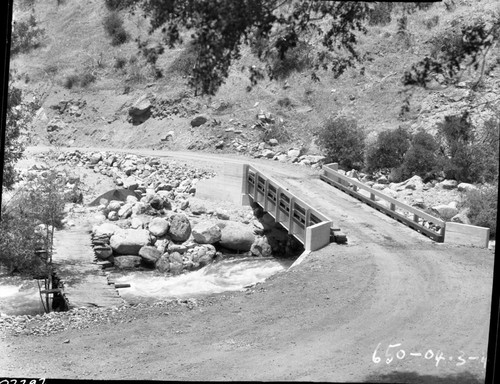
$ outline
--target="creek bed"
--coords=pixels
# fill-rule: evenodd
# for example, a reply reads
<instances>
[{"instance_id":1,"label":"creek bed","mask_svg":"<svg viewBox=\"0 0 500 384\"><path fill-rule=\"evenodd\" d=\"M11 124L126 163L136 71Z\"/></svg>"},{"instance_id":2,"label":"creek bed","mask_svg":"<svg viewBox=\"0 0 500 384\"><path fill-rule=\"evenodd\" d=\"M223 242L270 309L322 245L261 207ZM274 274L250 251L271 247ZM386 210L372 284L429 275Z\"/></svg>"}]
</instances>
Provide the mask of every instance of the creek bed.
<instances>
[{"instance_id":1,"label":"creek bed","mask_svg":"<svg viewBox=\"0 0 500 384\"><path fill-rule=\"evenodd\" d=\"M112 272L110 279L117 284L130 284L130 287L118 289L120 295L128 304L147 303L176 298L194 298L210 294L232 291L243 290L247 286L260 282L277 273L285 270L294 263L294 259L280 259L272 257L265 258L247 257L231 257L208 265L196 271L174 276L170 276L154 271L130 271Z\"/></svg>"}]
</instances>

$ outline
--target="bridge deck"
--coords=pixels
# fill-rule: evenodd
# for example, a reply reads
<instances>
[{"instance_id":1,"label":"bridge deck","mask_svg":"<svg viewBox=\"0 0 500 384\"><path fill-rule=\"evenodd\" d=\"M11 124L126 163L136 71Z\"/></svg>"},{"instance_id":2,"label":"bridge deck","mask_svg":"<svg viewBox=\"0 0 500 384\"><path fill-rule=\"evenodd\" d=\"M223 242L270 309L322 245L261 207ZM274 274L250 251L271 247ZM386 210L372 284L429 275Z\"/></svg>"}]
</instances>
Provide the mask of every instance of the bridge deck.
<instances>
[{"instance_id":1,"label":"bridge deck","mask_svg":"<svg viewBox=\"0 0 500 384\"><path fill-rule=\"evenodd\" d=\"M91 245L89 233L83 228L74 227L73 229L57 231L54 236L54 250L53 259L57 274L64 284L64 288L63 292L69 303L70 308L81 307L96 307L118 306L123 304L124 302L113 285L109 285L106 277L103 273L101 267L93 263L94 255Z\"/></svg>"}]
</instances>

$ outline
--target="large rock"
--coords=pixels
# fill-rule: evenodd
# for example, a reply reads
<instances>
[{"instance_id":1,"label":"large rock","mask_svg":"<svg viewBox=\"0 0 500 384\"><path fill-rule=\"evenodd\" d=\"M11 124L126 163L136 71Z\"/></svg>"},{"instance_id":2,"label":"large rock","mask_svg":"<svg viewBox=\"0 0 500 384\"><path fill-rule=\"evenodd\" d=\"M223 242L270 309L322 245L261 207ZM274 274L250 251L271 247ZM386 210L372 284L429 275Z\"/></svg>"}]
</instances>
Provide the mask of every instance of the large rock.
<instances>
[{"instance_id":1,"label":"large rock","mask_svg":"<svg viewBox=\"0 0 500 384\"><path fill-rule=\"evenodd\" d=\"M133 123L141 123L149 118L151 111L152 104L145 94L135 102L129 109L128 113L131 118Z\"/></svg>"},{"instance_id":2,"label":"large rock","mask_svg":"<svg viewBox=\"0 0 500 384\"><path fill-rule=\"evenodd\" d=\"M111 200L108 204L106 208L109 211L117 211L125 204L123 201L115 200Z\"/></svg>"},{"instance_id":3,"label":"large rock","mask_svg":"<svg viewBox=\"0 0 500 384\"><path fill-rule=\"evenodd\" d=\"M449 220L453 217L459 213L458 209L454 207L452 207L448 205L439 205L431 208L432 210L433 211L437 213L443 220Z\"/></svg>"},{"instance_id":4,"label":"large rock","mask_svg":"<svg viewBox=\"0 0 500 384\"><path fill-rule=\"evenodd\" d=\"M170 263L169 256L168 254L164 254L156 261L155 265L157 270L162 273L169 272L170 268Z\"/></svg>"},{"instance_id":5,"label":"large rock","mask_svg":"<svg viewBox=\"0 0 500 384\"><path fill-rule=\"evenodd\" d=\"M111 236L116 232L121 230L122 229L118 226L114 224L108 223L104 223L93 227L92 233L96 236L106 236L110 237Z\"/></svg>"},{"instance_id":6,"label":"large rock","mask_svg":"<svg viewBox=\"0 0 500 384\"><path fill-rule=\"evenodd\" d=\"M168 231L170 225L168 221L162 218L154 218L149 224L149 231L155 236L160 237L165 235Z\"/></svg>"},{"instance_id":7,"label":"large rock","mask_svg":"<svg viewBox=\"0 0 500 384\"><path fill-rule=\"evenodd\" d=\"M97 258L101 260L103 260L107 259L112 256L113 252L112 248L108 245L101 245L103 246L98 246L94 247L94 251Z\"/></svg>"},{"instance_id":8,"label":"large rock","mask_svg":"<svg viewBox=\"0 0 500 384\"><path fill-rule=\"evenodd\" d=\"M170 227L168 231L168 234L173 241L183 242L188 239L191 233L191 225L189 220L185 214L179 213L171 215L170 220Z\"/></svg>"},{"instance_id":9,"label":"large rock","mask_svg":"<svg viewBox=\"0 0 500 384\"><path fill-rule=\"evenodd\" d=\"M114 257L114 266L120 269L133 269L141 265L141 257L133 255L122 255L124 256L120 256Z\"/></svg>"},{"instance_id":10,"label":"large rock","mask_svg":"<svg viewBox=\"0 0 500 384\"><path fill-rule=\"evenodd\" d=\"M198 224L193 228L192 233L195 241L200 244L212 244L220 241L221 237L221 229L215 223L211 222L203 222Z\"/></svg>"},{"instance_id":11,"label":"large rock","mask_svg":"<svg viewBox=\"0 0 500 384\"><path fill-rule=\"evenodd\" d=\"M467 210L460 212L451 218L452 223L453 222L470 225L471 223L469 218L468 217L467 212L468 214Z\"/></svg>"},{"instance_id":12,"label":"large rock","mask_svg":"<svg viewBox=\"0 0 500 384\"><path fill-rule=\"evenodd\" d=\"M251 250L252 255L260 257L268 257L272 256L272 249L268 242L266 237L258 237L251 246L250 252Z\"/></svg>"},{"instance_id":13,"label":"large rock","mask_svg":"<svg viewBox=\"0 0 500 384\"><path fill-rule=\"evenodd\" d=\"M456 188L457 188L457 184L458 184L456 180L447 179L438 184L444 189L450 190Z\"/></svg>"},{"instance_id":14,"label":"large rock","mask_svg":"<svg viewBox=\"0 0 500 384\"><path fill-rule=\"evenodd\" d=\"M140 229L135 230L133 229L121 229L113 234L110 239L110 244L114 252L118 254L125 255L138 255L139 250L145 245L149 245L150 241L150 234L148 230Z\"/></svg>"},{"instance_id":15,"label":"large rock","mask_svg":"<svg viewBox=\"0 0 500 384\"><path fill-rule=\"evenodd\" d=\"M469 183L465 183L463 182L459 184L458 183L457 190L461 192L465 192L474 191L478 189L475 185Z\"/></svg>"},{"instance_id":16,"label":"large rock","mask_svg":"<svg viewBox=\"0 0 500 384\"><path fill-rule=\"evenodd\" d=\"M204 124L208 121L207 117L202 115L198 115L200 116L197 116L193 119L191 121L191 125L192 127L196 127L200 126Z\"/></svg>"},{"instance_id":17,"label":"large rock","mask_svg":"<svg viewBox=\"0 0 500 384\"><path fill-rule=\"evenodd\" d=\"M123 219L125 219L131 216L132 212L133 205L129 203L125 203L118 211L118 216Z\"/></svg>"},{"instance_id":18,"label":"large rock","mask_svg":"<svg viewBox=\"0 0 500 384\"><path fill-rule=\"evenodd\" d=\"M146 262L152 263L156 263L156 262L162 255L162 253L154 246L143 246L139 251L139 256L143 258Z\"/></svg>"},{"instance_id":19,"label":"large rock","mask_svg":"<svg viewBox=\"0 0 500 384\"><path fill-rule=\"evenodd\" d=\"M206 207L201 203L196 201L190 203L190 209L193 214L198 215L206 213L207 211Z\"/></svg>"},{"instance_id":20,"label":"large rock","mask_svg":"<svg viewBox=\"0 0 500 384\"><path fill-rule=\"evenodd\" d=\"M221 237L220 244L224 247L232 250L243 251L250 251L251 247L255 240L255 235L254 235L252 226L250 226L237 222L229 221L225 221L223 227L221 230ZM223 226L220 222L218 226Z\"/></svg>"},{"instance_id":21,"label":"large rock","mask_svg":"<svg viewBox=\"0 0 500 384\"><path fill-rule=\"evenodd\" d=\"M61 130L65 128L66 126L66 124L61 119L56 117L57 118L52 119L47 125L47 132L51 132Z\"/></svg>"}]
</instances>

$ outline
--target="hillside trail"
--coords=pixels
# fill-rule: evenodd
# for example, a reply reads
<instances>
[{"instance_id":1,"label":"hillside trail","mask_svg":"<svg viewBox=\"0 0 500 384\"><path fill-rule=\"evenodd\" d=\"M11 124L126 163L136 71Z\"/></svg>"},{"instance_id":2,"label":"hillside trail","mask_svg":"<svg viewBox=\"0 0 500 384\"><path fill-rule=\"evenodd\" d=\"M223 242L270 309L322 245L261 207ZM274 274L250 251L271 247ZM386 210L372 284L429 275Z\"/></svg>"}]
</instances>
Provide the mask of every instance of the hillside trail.
<instances>
[{"instance_id":1,"label":"hillside trail","mask_svg":"<svg viewBox=\"0 0 500 384\"><path fill-rule=\"evenodd\" d=\"M267 161L267 165L247 159L327 216L348 236L347 245L332 244L308 256L302 264L272 277L251 291L211 296L205 304L195 308L168 312L146 312L123 324L96 326L95 330L84 332L70 329L45 341L44 353L37 349L37 339L19 338L13 340L22 347L7 347L7 373L19 373L22 368L25 375L70 378L182 380L296 380L342 382L356 381L467 383L483 383L488 340L494 253L488 250L437 243L323 182L311 170ZM200 162L213 161L213 155L186 153ZM148 150L126 150L130 153L150 155ZM152 151L157 156L174 156L160 151ZM62 344L62 339L72 339L70 344ZM27 357L25 350L35 351ZM65 360L64 367L57 361Z\"/></svg>"}]
</instances>

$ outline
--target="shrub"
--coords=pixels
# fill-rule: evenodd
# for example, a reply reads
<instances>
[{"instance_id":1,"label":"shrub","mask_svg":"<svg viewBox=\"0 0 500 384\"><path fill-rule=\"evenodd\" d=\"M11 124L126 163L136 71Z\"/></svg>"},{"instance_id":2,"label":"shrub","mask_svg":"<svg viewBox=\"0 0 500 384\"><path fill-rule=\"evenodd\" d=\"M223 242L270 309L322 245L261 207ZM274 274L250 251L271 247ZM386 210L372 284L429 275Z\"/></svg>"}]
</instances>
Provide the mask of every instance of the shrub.
<instances>
[{"instance_id":1,"label":"shrub","mask_svg":"<svg viewBox=\"0 0 500 384\"><path fill-rule=\"evenodd\" d=\"M432 17L424 20L423 23L426 27L429 30L435 27L439 24L439 15L436 15Z\"/></svg>"},{"instance_id":2,"label":"shrub","mask_svg":"<svg viewBox=\"0 0 500 384\"><path fill-rule=\"evenodd\" d=\"M271 79L286 79L294 72L300 72L312 65L312 59L310 55L312 48L309 44L299 41L296 46L288 49L282 58L278 55L268 59L268 71Z\"/></svg>"},{"instance_id":3,"label":"shrub","mask_svg":"<svg viewBox=\"0 0 500 384\"><path fill-rule=\"evenodd\" d=\"M86 72L80 77L79 82L80 80L80 85L81 87L85 87L92 83L96 80L96 76L90 72Z\"/></svg>"},{"instance_id":4,"label":"shrub","mask_svg":"<svg viewBox=\"0 0 500 384\"><path fill-rule=\"evenodd\" d=\"M123 69L125 66L127 62L128 61L124 58L122 57L119 57L115 58L114 68L117 69Z\"/></svg>"},{"instance_id":5,"label":"shrub","mask_svg":"<svg viewBox=\"0 0 500 384\"><path fill-rule=\"evenodd\" d=\"M128 40L128 34L125 30L123 26L123 20L118 13L114 11L109 13L103 20L104 27L107 33L111 38L111 44L114 46L120 45L124 43Z\"/></svg>"},{"instance_id":6,"label":"shrub","mask_svg":"<svg viewBox=\"0 0 500 384\"><path fill-rule=\"evenodd\" d=\"M78 75L74 74L70 74L65 77L63 81L63 86L68 89L71 89L74 85L78 84L79 80L79 79Z\"/></svg>"},{"instance_id":7,"label":"shrub","mask_svg":"<svg viewBox=\"0 0 500 384\"><path fill-rule=\"evenodd\" d=\"M288 108L292 106L292 102L289 97L285 97L283 98L278 100L277 103L280 107L284 108Z\"/></svg>"},{"instance_id":8,"label":"shrub","mask_svg":"<svg viewBox=\"0 0 500 384\"><path fill-rule=\"evenodd\" d=\"M498 196L498 190L497 186L490 185L492 186L485 186L479 189L466 192L464 200L464 207L468 209L468 217L473 225L481 226L490 228L490 238L495 239L496 235L497 212Z\"/></svg>"},{"instance_id":9,"label":"shrub","mask_svg":"<svg viewBox=\"0 0 500 384\"><path fill-rule=\"evenodd\" d=\"M403 160L401 177L405 179L417 174L422 177L437 170L438 165L437 152L439 145L435 138L430 134L423 131L418 131L413 137L411 141L411 146L405 154Z\"/></svg>"},{"instance_id":10,"label":"shrub","mask_svg":"<svg viewBox=\"0 0 500 384\"><path fill-rule=\"evenodd\" d=\"M488 172L488 166L491 161L498 161L498 143L494 138L487 148L484 143L477 139L468 113L466 112L461 115L446 116L444 122L437 123L438 137L441 141L442 157L442 168L447 178L454 179L458 181L471 182L481 181ZM498 130L496 136L498 139Z\"/></svg>"},{"instance_id":11,"label":"shrub","mask_svg":"<svg viewBox=\"0 0 500 384\"><path fill-rule=\"evenodd\" d=\"M358 127L356 120L343 117L338 117L334 118L329 118L318 131L315 142L319 147L323 149L325 156L331 161L339 163L340 166L351 169L353 168L360 169L363 167L364 146L365 134L364 129Z\"/></svg>"},{"instance_id":12,"label":"shrub","mask_svg":"<svg viewBox=\"0 0 500 384\"><path fill-rule=\"evenodd\" d=\"M366 155L366 167L367 171L372 172L382 170L387 170L399 167L403 162L404 156L410 146L410 134L403 128L400 127L396 129L384 131L379 133L375 142L367 148Z\"/></svg>"},{"instance_id":13,"label":"shrub","mask_svg":"<svg viewBox=\"0 0 500 384\"><path fill-rule=\"evenodd\" d=\"M290 135L284 124L275 123L265 127L263 132L259 140L266 142L272 139L276 139L280 143L284 143L290 140Z\"/></svg>"},{"instance_id":14,"label":"shrub","mask_svg":"<svg viewBox=\"0 0 500 384\"><path fill-rule=\"evenodd\" d=\"M391 13L393 8L393 4L389 2L380 2L382 3L377 3L373 5L373 6L369 12L368 17L369 25L373 26L375 25L379 25L383 26L389 24L391 21Z\"/></svg>"},{"instance_id":15,"label":"shrub","mask_svg":"<svg viewBox=\"0 0 500 384\"><path fill-rule=\"evenodd\" d=\"M39 47L43 38L45 37L45 30L38 27L35 16L33 14L26 20L22 20L14 22L13 25L11 39L11 54L26 53L33 49L35 49Z\"/></svg>"},{"instance_id":16,"label":"shrub","mask_svg":"<svg viewBox=\"0 0 500 384\"><path fill-rule=\"evenodd\" d=\"M115 11L123 9L128 7L133 4L136 0L105 0L105 4L107 8L111 11Z\"/></svg>"},{"instance_id":17,"label":"shrub","mask_svg":"<svg viewBox=\"0 0 500 384\"><path fill-rule=\"evenodd\" d=\"M185 49L181 51L179 55L177 56L169 67L168 72L172 72L177 73L183 75L188 75L191 73L194 66L196 62L197 55L195 47L193 44L189 44Z\"/></svg>"}]
</instances>

